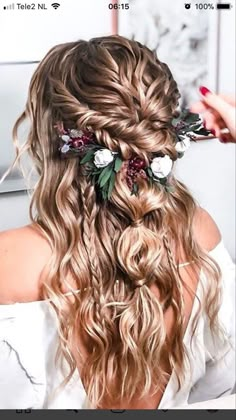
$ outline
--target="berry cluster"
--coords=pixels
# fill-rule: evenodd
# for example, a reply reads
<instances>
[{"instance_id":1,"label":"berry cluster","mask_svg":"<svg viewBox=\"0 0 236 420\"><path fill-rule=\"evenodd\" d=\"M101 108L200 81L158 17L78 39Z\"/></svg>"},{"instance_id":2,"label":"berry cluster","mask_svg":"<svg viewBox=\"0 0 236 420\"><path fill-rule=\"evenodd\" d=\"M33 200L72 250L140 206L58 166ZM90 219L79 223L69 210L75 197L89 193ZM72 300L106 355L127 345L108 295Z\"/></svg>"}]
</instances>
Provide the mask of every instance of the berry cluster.
<instances>
[{"instance_id":1,"label":"berry cluster","mask_svg":"<svg viewBox=\"0 0 236 420\"><path fill-rule=\"evenodd\" d=\"M146 166L146 164L144 160L138 157L135 157L131 159L130 158L127 170L126 181L129 188L132 189L133 185L136 181L137 180L137 176L139 175L143 178L147 178L147 176L144 170L144 169Z\"/></svg>"}]
</instances>

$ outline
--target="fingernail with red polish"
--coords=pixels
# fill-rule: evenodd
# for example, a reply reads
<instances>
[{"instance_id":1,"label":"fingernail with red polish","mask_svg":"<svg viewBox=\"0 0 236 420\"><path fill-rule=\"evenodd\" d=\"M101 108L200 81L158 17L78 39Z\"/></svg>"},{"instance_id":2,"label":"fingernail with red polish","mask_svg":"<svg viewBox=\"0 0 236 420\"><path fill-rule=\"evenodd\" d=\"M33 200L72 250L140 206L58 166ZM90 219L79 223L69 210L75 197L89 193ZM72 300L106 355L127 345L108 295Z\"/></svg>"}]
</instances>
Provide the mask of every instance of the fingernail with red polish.
<instances>
[{"instance_id":1,"label":"fingernail with red polish","mask_svg":"<svg viewBox=\"0 0 236 420\"><path fill-rule=\"evenodd\" d=\"M216 136L216 131L213 129L210 130L213 135Z\"/></svg>"},{"instance_id":2,"label":"fingernail with red polish","mask_svg":"<svg viewBox=\"0 0 236 420\"><path fill-rule=\"evenodd\" d=\"M211 92L208 88L204 86L200 86L199 89L199 90L204 97L207 93L211 93Z\"/></svg>"}]
</instances>

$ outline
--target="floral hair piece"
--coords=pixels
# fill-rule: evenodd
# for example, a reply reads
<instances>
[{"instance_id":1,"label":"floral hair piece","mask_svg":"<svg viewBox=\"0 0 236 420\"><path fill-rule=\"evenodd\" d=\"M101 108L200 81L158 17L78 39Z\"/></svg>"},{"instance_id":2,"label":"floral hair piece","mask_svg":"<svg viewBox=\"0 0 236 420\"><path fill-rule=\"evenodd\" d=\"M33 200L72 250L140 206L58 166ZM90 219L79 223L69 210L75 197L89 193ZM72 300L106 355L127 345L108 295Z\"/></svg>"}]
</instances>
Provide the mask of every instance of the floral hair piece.
<instances>
[{"instance_id":1,"label":"floral hair piece","mask_svg":"<svg viewBox=\"0 0 236 420\"><path fill-rule=\"evenodd\" d=\"M190 145L190 141L196 141L197 136L200 135L200 136L204 135L206 136L210 134L210 131L204 128L200 115L195 113L191 113L188 109L183 109L180 113L178 117L172 120L172 125L174 129L176 134L176 138L177 142L175 147L178 154L178 158L181 158Z\"/></svg>"},{"instance_id":2,"label":"floral hair piece","mask_svg":"<svg viewBox=\"0 0 236 420\"><path fill-rule=\"evenodd\" d=\"M65 158L78 155L81 158L80 165L87 164L88 174L92 179L93 183L98 186L104 200L110 199L115 182L116 173L120 170L123 161L118 152L114 152L96 142L95 134L89 130L69 129L65 130L62 122L58 122L54 127L56 128L62 143L59 149L61 156ZM147 166L145 161L137 156L129 159L126 176L126 182L131 191L131 195L138 195L138 185L136 181L138 176L148 180L152 185L154 181L158 183L168 192L174 191L169 182L169 178L172 168L173 162L167 154L163 156L158 156L153 158L150 166ZM171 125L176 134L176 143L175 147L179 158L183 156L184 152L188 149L191 140L195 140L197 135L207 135L211 132L207 130L202 126L200 115L191 113L187 110L183 110L178 117L173 119Z\"/></svg>"}]
</instances>

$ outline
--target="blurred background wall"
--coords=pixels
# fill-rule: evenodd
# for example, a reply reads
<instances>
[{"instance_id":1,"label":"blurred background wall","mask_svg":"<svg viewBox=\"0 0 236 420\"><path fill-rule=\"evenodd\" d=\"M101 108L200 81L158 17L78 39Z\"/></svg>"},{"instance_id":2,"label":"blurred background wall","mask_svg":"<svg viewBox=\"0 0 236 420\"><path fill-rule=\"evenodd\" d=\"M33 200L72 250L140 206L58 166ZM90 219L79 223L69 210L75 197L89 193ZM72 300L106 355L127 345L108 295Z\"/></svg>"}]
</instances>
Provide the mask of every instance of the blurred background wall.
<instances>
[{"instance_id":1,"label":"blurred background wall","mask_svg":"<svg viewBox=\"0 0 236 420\"><path fill-rule=\"evenodd\" d=\"M28 26L24 14L17 18L18 37L22 41L17 44L13 25L4 18L5 30L1 24L0 37L5 39L4 46L0 50L0 103L0 107L4 116L0 122L1 141L7 141L9 149L7 159L13 156L14 148L10 149L10 130L14 121L21 111L26 97L28 83L33 69L38 64L5 64L10 61L40 60L49 48L56 43L114 33L118 30L121 35L132 36L152 49L156 48L159 58L169 65L181 91L183 104L187 105L198 98L197 87L202 84L215 91L230 94L235 94L235 0L231 1L234 10L218 12L214 10L202 11L198 13L194 10L184 10L184 1L156 0L131 0L125 2L130 4L129 10L120 10L118 14L118 27L115 23L114 16L108 8L109 0L88 0L82 4L74 0L67 0L65 10L59 14L59 9L45 21L37 16L37 21L31 21ZM193 145L178 163L176 170L178 176L190 189L201 205L207 209L214 218L221 230L225 243L233 258L235 257L235 145L223 145L217 140L206 140ZM8 179L8 186L0 195L0 231L30 223L28 214L29 200L27 193L19 185L19 192L15 186L17 180ZM1 150L0 161L0 169L4 159ZM0 14L0 25L3 21L3 14L1 9ZM28 27L28 32L24 30Z\"/></svg>"}]
</instances>

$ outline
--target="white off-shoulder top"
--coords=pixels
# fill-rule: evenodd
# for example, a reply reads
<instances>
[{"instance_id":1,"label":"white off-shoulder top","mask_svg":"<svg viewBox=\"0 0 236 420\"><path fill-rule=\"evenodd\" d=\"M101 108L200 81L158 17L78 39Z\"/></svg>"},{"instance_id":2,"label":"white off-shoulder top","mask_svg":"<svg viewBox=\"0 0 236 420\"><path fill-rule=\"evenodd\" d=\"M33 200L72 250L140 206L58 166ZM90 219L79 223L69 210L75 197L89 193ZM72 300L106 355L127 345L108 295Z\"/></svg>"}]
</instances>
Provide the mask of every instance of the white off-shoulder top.
<instances>
[{"instance_id":1,"label":"white off-shoulder top","mask_svg":"<svg viewBox=\"0 0 236 420\"><path fill-rule=\"evenodd\" d=\"M0 305L0 409L75 409L92 408L88 403L85 390L79 376L77 369L68 385L58 394L51 398L53 390L60 384L64 377L60 368L56 368L54 360L58 342L57 323L56 315L48 300L31 302ZM222 241L209 254L216 260L222 270L223 301L220 309L219 318L225 329L228 339L225 343L216 338L215 342L210 331L207 316L203 313L199 321L192 344L193 353L189 350L189 355L192 367L187 373L186 380L181 389L177 392L178 384L175 372L172 373L160 403L157 409L169 409L196 402L215 399L235 392L235 266ZM190 324L198 308L198 303L195 297L191 316L184 337L184 341L187 351L190 347L191 330ZM201 273L196 295L202 299L207 278Z\"/></svg>"}]
</instances>

